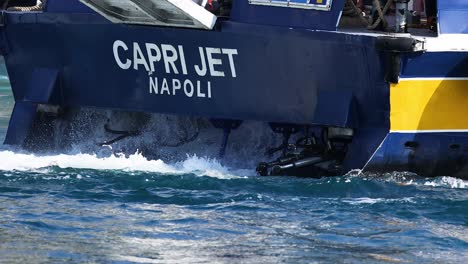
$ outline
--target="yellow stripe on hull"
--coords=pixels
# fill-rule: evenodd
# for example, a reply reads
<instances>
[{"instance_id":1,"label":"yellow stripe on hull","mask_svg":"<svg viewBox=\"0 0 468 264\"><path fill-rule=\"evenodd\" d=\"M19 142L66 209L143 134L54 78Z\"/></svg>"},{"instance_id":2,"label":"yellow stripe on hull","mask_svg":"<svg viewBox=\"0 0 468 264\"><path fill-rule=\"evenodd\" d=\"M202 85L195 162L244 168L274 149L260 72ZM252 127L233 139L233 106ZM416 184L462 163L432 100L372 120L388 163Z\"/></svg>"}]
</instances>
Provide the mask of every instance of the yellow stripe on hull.
<instances>
[{"instance_id":1,"label":"yellow stripe on hull","mask_svg":"<svg viewBox=\"0 0 468 264\"><path fill-rule=\"evenodd\" d=\"M401 79L398 84L392 84L390 88L390 102L391 111L390 118L392 131L439 131L468 130L468 78L466 79Z\"/></svg>"}]
</instances>

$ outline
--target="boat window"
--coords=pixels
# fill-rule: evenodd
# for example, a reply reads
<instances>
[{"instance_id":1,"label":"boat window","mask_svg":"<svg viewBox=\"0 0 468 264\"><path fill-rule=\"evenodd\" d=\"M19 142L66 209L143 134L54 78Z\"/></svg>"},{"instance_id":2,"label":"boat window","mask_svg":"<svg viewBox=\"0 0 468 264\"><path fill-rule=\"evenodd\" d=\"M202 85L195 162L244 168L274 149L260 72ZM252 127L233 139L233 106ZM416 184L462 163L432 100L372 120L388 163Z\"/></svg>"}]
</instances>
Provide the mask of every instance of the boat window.
<instances>
[{"instance_id":1,"label":"boat window","mask_svg":"<svg viewBox=\"0 0 468 264\"><path fill-rule=\"evenodd\" d=\"M249 3L255 5L277 6L280 7L292 8L311 9L329 11L331 8L332 4L332 0L249 0Z\"/></svg>"},{"instance_id":2,"label":"boat window","mask_svg":"<svg viewBox=\"0 0 468 264\"><path fill-rule=\"evenodd\" d=\"M184 27L206 29L213 29L217 18L203 7L199 4L206 4L206 1L199 1L153 0L79 0L83 3L109 20L115 23L138 24L153 25L173 27Z\"/></svg>"}]
</instances>

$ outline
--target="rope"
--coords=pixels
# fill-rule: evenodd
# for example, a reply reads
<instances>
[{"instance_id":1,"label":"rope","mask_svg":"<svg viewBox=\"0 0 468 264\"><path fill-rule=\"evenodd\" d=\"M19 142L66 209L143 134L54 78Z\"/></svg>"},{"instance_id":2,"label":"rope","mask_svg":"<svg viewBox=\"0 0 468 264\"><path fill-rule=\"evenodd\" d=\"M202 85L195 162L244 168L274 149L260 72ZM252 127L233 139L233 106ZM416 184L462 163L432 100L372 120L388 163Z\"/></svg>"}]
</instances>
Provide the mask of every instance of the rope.
<instances>
[{"instance_id":1,"label":"rope","mask_svg":"<svg viewBox=\"0 0 468 264\"><path fill-rule=\"evenodd\" d=\"M394 0L387 0L387 1L383 9L382 8L379 0L374 0L373 3L374 7L377 11L379 16L377 20L373 21L372 15L369 20L365 18L362 14L362 10L358 7L356 5L353 0L347 0L347 5L351 7L354 11L350 11L350 8L345 7L344 12L344 14L353 15L358 15L361 20L366 24L368 25L366 29L372 30L376 29L379 25L381 22L385 28L389 25L385 18L385 15L388 11L393 1Z\"/></svg>"},{"instance_id":2,"label":"rope","mask_svg":"<svg viewBox=\"0 0 468 264\"><path fill-rule=\"evenodd\" d=\"M374 19L371 17L368 28L370 30L372 30L378 27L378 25L382 22L385 29L388 25L388 23L386 20L384 15L387 13L393 1L394 0L387 0L387 2L383 9L381 8L380 1L378 0L374 0L373 5L374 3L374 6L377 10L379 17L375 22L371 21Z\"/></svg>"}]
</instances>

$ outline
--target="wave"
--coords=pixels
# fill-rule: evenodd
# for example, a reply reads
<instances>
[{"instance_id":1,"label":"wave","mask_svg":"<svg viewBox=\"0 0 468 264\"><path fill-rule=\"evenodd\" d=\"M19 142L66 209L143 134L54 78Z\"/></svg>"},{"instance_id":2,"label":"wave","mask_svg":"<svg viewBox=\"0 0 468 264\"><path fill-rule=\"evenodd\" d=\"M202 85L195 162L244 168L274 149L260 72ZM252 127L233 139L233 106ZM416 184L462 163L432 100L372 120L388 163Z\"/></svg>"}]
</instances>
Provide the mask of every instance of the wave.
<instances>
[{"instance_id":1,"label":"wave","mask_svg":"<svg viewBox=\"0 0 468 264\"><path fill-rule=\"evenodd\" d=\"M448 176L444 176L432 178L426 178L418 176L400 180L396 180L395 182L401 185L409 185L425 187L442 187L456 189L468 189L468 181ZM398 173L393 173L396 174Z\"/></svg>"},{"instance_id":2,"label":"wave","mask_svg":"<svg viewBox=\"0 0 468 264\"><path fill-rule=\"evenodd\" d=\"M136 153L131 155L115 154L105 157L99 157L95 154L82 154L82 153L71 155L67 154L53 155L45 155L41 156L27 153L16 153L11 150L0 151L0 171L24 171L47 172L45 169L56 167L63 169L71 168L78 169L111 170L130 172L149 172L153 173L177 175L190 173L199 176L205 176L226 179L246 177L241 175L253 174L253 172L246 170L232 170L222 165L218 160L192 155L188 155L185 160L171 164L167 164L161 160L150 160L146 158L140 153Z\"/></svg>"},{"instance_id":3,"label":"wave","mask_svg":"<svg viewBox=\"0 0 468 264\"><path fill-rule=\"evenodd\" d=\"M0 90L5 89L3 90L11 91L11 86L10 81L7 75L2 73L6 71L4 68L3 71L0 67Z\"/></svg>"},{"instance_id":4,"label":"wave","mask_svg":"<svg viewBox=\"0 0 468 264\"><path fill-rule=\"evenodd\" d=\"M345 175L345 182L351 182L352 180L357 178L365 180L375 180L387 182L396 184L402 186L408 186L431 187L443 187L455 189L468 189L468 181L448 176L443 176L431 178L424 177L411 172L391 172L380 174L370 173L366 172L362 172L362 170L357 169L349 172Z\"/></svg>"},{"instance_id":5,"label":"wave","mask_svg":"<svg viewBox=\"0 0 468 264\"><path fill-rule=\"evenodd\" d=\"M468 188L468 181L464 181L464 180L451 177L443 176L445 177L440 177L435 179L429 180L428 180L423 184L426 186L433 186L431 187L444 186L454 188L464 189Z\"/></svg>"},{"instance_id":6,"label":"wave","mask_svg":"<svg viewBox=\"0 0 468 264\"><path fill-rule=\"evenodd\" d=\"M248 169L230 168L214 158L202 157L195 155L187 155L185 159L177 162L167 163L161 159L155 160L150 160L138 152L131 155L115 154L103 157L96 154L90 154L80 153L74 154L40 155L28 153L23 153L12 150L2 150L0 154L0 171L10 171L45 173L50 173L53 168L68 169L79 169L106 170L128 172L154 173L168 175L175 175L192 174L198 176L206 176L221 179L245 178L256 175L255 171ZM425 178L411 173L397 172L378 175L357 174L353 171L353 174L314 181L309 183L319 186L323 184L356 185L366 184L366 182L384 182L399 186L414 186L422 188L437 188L468 189L468 181L446 176L434 178ZM381 200L367 197L361 197L357 199L352 199L345 201L351 204L368 204L393 202L412 203L411 199L397 200L385 199Z\"/></svg>"},{"instance_id":7,"label":"wave","mask_svg":"<svg viewBox=\"0 0 468 264\"><path fill-rule=\"evenodd\" d=\"M353 205L359 205L366 204L370 205L378 203L415 203L412 197L407 197L395 199L387 198L389 199L383 198L375 198L365 197L361 197L359 198L353 198L343 199L342 202L347 203Z\"/></svg>"}]
</instances>

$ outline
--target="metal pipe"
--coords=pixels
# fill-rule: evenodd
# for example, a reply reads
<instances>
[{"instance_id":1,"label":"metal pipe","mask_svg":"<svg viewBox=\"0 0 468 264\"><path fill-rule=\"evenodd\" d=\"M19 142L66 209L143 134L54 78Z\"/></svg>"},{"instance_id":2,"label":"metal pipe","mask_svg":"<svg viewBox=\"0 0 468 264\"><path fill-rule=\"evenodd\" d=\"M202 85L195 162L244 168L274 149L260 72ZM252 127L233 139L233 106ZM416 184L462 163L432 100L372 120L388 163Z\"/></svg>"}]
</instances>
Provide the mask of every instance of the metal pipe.
<instances>
[{"instance_id":1,"label":"metal pipe","mask_svg":"<svg viewBox=\"0 0 468 264\"><path fill-rule=\"evenodd\" d=\"M302 168L308 166L314 165L323 161L325 160L321 157L311 157L303 159L297 161L282 165L277 165L272 167L271 175L281 175L285 170L292 169Z\"/></svg>"},{"instance_id":2,"label":"metal pipe","mask_svg":"<svg viewBox=\"0 0 468 264\"><path fill-rule=\"evenodd\" d=\"M395 17L396 21L395 26L395 32L398 33L407 33L407 24L408 4L409 0L394 0L396 8L396 12Z\"/></svg>"}]
</instances>

